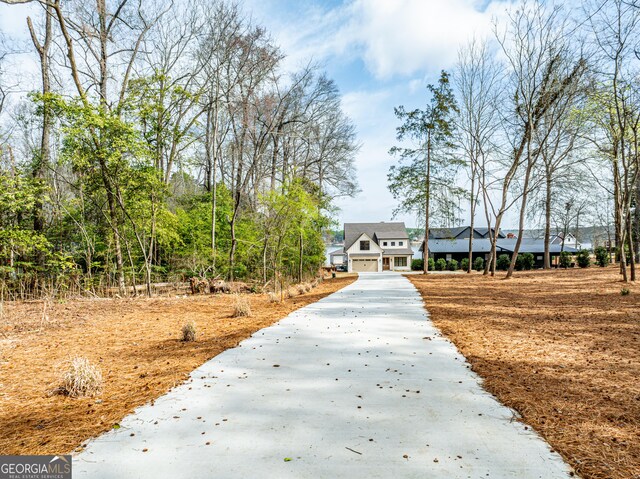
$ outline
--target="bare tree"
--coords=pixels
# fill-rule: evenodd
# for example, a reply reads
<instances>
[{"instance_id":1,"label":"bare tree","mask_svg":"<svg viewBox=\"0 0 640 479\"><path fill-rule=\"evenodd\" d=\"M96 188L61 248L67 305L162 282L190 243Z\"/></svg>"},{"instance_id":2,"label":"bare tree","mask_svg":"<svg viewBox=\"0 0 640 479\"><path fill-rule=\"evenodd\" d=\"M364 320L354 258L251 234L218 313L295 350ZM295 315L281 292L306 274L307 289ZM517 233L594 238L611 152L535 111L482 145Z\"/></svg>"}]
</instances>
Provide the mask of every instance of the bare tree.
<instances>
[{"instance_id":1,"label":"bare tree","mask_svg":"<svg viewBox=\"0 0 640 479\"><path fill-rule=\"evenodd\" d=\"M454 80L460 100L456 126L460 132L459 145L467 158L470 183L470 200L469 205L471 234L469 240L469 251L467 272L471 272L473 265L473 242L476 208L482 194L489 237L493 239L492 224L489 209L488 185L486 180L488 156L493 148L494 138L497 132L499 91L503 69L493 58L486 40L481 42L474 39L458 53L458 64L454 74Z\"/></svg>"},{"instance_id":2,"label":"bare tree","mask_svg":"<svg viewBox=\"0 0 640 479\"><path fill-rule=\"evenodd\" d=\"M523 4L519 9L511 13L508 27L505 33L497 37L510 66L511 90L514 101L512 120L517 135L512 139L513 151L508 162L509 166L502 185L502 200L496 219L496 230L498 230L507 207L507 197L512 180L520 167L524 169L519 220L519 233L506 277L512 277L523 235L528 195L532 187L532 176L539 154L533 143L534 136L539 132L544 118L551 109L564 100L580 80L586 69L586 61L582 58L574 59L575 54L570 48L564 28L564 20L560 9L547 7L537 4L530 7Z\"/></svg>"},{"instance_id":3,"label":"bare tree","mask_svg":"<svg viewBox=\"0 0 640 479\"><path fill-rule=\"evenodd\" d=\"M639 68L635 53L638 43L638 34L640 23L640 10L631 3L620 0L612 0L598 9L594 15L588 17L598 54L597 59L597 72L600 80L593 88L591 100L594 105L593 125L594 129L591 138L603 157L610 165L612 172L616 245L620 261L620 270L624 282L635 279L635 269L633 237L631 233L631 207L640 173L640 159L638 155L638 141L640 122L640 86L637 79ZM628 244L630 254L631 276L627 274L627 256L625 248Z\"/></svg>"}]
</instances>

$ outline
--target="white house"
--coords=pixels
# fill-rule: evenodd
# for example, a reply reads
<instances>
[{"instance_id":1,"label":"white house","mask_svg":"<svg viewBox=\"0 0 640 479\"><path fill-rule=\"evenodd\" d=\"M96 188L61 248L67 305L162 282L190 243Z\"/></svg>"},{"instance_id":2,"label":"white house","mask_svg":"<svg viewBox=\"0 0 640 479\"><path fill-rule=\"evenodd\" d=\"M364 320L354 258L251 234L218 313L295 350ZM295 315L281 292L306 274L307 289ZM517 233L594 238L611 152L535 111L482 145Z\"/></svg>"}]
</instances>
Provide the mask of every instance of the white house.
<instances>
[{"instance_id":1,"label":"white house","mask_svg":"<svg viewBox=\"0 0 640 479\"><path fill-rule=\"evenodd\" d=\"M564 239L564 245L567 246L578 249L580 249L580 244L572 233L568 233ZM550 244L562 245L563 241L563 234L552 234L550 238Z\"/></svg>"},{"instance_id":2,"label":"white house","mask_svg":"<svg viewBox=\"0 0 640 479\"><path fill-rule=\"evenodd\" d=\"M413 253L403 221L390 223L382 222L380 223L344 223L345 248L330 252L331 263L336 265L346 263L348 272L410 271Z\"/></svg>"}]
</instances>

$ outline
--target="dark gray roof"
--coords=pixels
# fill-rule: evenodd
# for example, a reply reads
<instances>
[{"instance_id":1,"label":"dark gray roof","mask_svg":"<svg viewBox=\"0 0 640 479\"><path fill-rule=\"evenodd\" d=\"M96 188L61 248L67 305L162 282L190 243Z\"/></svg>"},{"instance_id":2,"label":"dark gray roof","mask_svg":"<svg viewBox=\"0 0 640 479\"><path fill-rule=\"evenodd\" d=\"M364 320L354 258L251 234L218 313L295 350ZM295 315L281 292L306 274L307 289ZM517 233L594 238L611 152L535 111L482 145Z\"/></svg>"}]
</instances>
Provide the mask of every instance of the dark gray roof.
<instances>
[{"instance_id":1,"label":"dark gray roof","mask_svg":"<svg viewBox=\"0 0 640 479\"><path fill-rule=\"evenodd\" d=\"M489 228L485 227L481 228L474 227L474 230L481 235L481 236L486 237L489 231ZM500 238L505 238L506 236L499 229L498 236ZM495 231L495 228L491 228L492 231Z\"/></svg>"},{"instance_id":2,"label":"dark gray roof","mask_svg":"<svg viewBox=\"0 0 640 479\"><path fill-rule=\"evenodd\" d=\"M459 226L461 227L441 228L429 228L429 239L468 239L470 227L468 226ZM485 227L480 228L478 227L474 227L475 233L485 238L489 232L489 228ZM503 238L506 236L499 230L498 237ZM493 227L492 230L496 230Z\"/></svg>"},{"instance_id":3,"label":"dark gray roof","mask_svg":"<svg viewBox=\"0 0 640 479\"><path fill-rule=\"evenodd\" d=\"M429 239L453 239L455 238L469 228L467 225L463 227L439 228L429 228Z\"/></svg>"},{"instance_id":4,"label":"dark gray roof","mask_svg":"<svg viewBox=\"0 0 640 479\"><path fill-rule=\"evenodd\" d=\"M464 253L468 252L468 238L464 239L430 239L429 244L429 251L432 253ZM544 241L527 238L523 238L519 249L519 253L544 254ZM489 253L491 249L491 241L488 239L473 239L473 251L477 253ZM517 239L513 239L498 239L497 244L497 249L498 253L503 252L512 253L514 250ZM549 249L551 254L560 254L562 245L550 244ZM577 253L576 249L565 245L564 250L572 254ZM419 250L423 250L424 243Z\"/></svg>"},{"instance_id":5,"label":"dark gray roof","mask_svg":"<svg viewBox=\"0 0 640 479\"><path fill-rule=\"evenodd\" d=\"M413 251L411 248L407 247L408 248L388 248L384 250L383 249L383 254L386 255L413 255Z\"/></svg>"},{"instance_id":6,"label":"dark gray roof","mask_svg":"<svg viewBox=\"0 0 640 479\"><path fill-rule=\"evenodd\" d=\"M345 251L349 249L358 239L363 233L367 234L372 240L377 241L376 233L383 235L389 234L388 238L393 238L408 239L406 228L404 222L391 222L389 223L383 222L377 223L344 223Z\"/></svg>"},{"instance_id":7,"label":"dark gray roof","mask_svg":"<svg viewBox=\"0 0 640 479\"><path fill-rule=\"evenodd\" d=\"M375 235L378 240L387 239L409 239L405 229L401 230L403 231L398 230L392 231L382 231L376 230Z\"/></svg>"},{"instance_id":8,"label":"dark gray roof","mask_svg":"<svg viewBox=\"0 0 640 479\"><path fill-rule=\"evenodd\" d=\"M544 240L539 239L523 238L519 249L519 253L544 254ZM517 239L515 238L508 239L498 239L498 245L511 252L514 250ZM561 244L549 244L549 250L551 254L559 254L563 248ZM577 253L577 249L565 245L563 250L573 254Z\"/></svg>"},{"instance_id":9,"label":"dark gray roof","mask_svg":"<svg viewBox=\"0 0 640 479\"><path fill-rule=\"evenodd\" d=\"M429 249L430 253L466 253L469 249L469 238L464 239L430 239L429 244ZM477 253L489 253L491 250L491 241L488 239L473 239L473 251ZM498 241L497 251L500 252L503 250Z\"/></svg>"}]
</instances>

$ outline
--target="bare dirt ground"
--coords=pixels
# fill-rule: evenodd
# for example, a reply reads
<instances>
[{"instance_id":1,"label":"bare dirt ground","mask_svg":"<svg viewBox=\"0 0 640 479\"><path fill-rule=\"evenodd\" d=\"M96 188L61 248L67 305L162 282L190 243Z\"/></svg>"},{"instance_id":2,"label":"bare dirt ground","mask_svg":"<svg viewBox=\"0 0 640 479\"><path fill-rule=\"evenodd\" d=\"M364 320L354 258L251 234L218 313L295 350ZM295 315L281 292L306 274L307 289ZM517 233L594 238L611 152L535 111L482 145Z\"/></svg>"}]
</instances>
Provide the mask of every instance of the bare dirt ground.
<instances>
[{"instance_id":1,"label":"bare dirt ground","mask_svg":"<svg viewBox=\"0 0 640 479\"><path fill-rule=\"evenodd\" d=\"M341 275L336 279L328 279L311 291L279 303L270 303L266 295L247 295L253 315L243 318L233 318L234 295L207 295L142 299L77 300L45 305L41 302L5 303L0 328L0 454L55 454L66 453L78 448L88 439L114 427L126 415L139 406L153 400L184 381L192 370L226 349L233 347L259 329L267 327L295 310L329 295L354 281L358 275ZM104 380L104 390L98 397L75 399L49 393L59 385L62 372L69 360L76 356L83 356L100 366ZM181 328L188 320L196 323L198 341L185 343L180 340Z\"/></svg>"},{"instance_id":2,"label":"bare dirt ground","mask_svg":"<svg viewBox=\"0 0 640 479\"><path fill-rule=\"evenodd\" d=\"M436 326L453 341L483 379L485 388L522 415L524 421L535 428L585 479L638 479L640 474L640 285L621 284L615 265L605 269L597 268L551 271L520 272L508 282L499 276L493 279L479 275L413 275L408 277L420 291ZM629 288L630 295L621 296L621 288Z\"/></svg>"}]
</instances>

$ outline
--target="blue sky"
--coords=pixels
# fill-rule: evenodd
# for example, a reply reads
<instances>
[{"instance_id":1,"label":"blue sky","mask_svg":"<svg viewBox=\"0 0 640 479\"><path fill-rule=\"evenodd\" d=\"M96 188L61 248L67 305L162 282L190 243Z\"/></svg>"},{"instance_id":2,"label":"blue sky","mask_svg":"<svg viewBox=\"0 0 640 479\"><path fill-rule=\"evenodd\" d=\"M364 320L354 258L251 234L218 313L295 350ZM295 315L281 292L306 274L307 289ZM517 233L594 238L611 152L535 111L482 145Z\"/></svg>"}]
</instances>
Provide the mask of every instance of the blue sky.
<instances>
[{"instance_id":1,"label":"blue sky","mask_svg":"<svg viewBox=\"0 0 640 479\"><path fill-rule=\"evenodd\" d=\"M265 26L286 55L285 68L294 71L312 60L321 63L337 84L343 96L343 108L355 122L362 147L356 159L361 192L357 197L338 200L338 222L389 221L396 204L387 189L386 174L394 161L388 154L389 148L394 145L397 122L393 114L393 106L404 105L408 108L423 107L428 100L425 86L437 80L440 70L453 68L458 50L470 37L490 35L492 19L503 14L509 0L244 0L245 9L256 22ZM22 37L26 41L25 13L30 7L0 5L0 29L9 35ZM400 215L397 219L414 226L414 215Z\"/></svg>"},{"instance_id":2,"label":"blue sky","mask_svg":"<svg viewBox=\"0 0 640 479\"><path fill-rule=\"evenodd\" d=\"M356 161L361 192L357 197L339 200L339 222L390 221L396 203L388 191L386 175L394 160L387 152L395 144L395 128L398 124L393 113L394 106L421 107L427 103L426 84L436 82L441 69L450 69L455 65L458 49L474 35L481 37L491 35L492 19L502 15L508 4L507 0L346 0L342 1L282 0L247 0L245 4L255 20L268 29L287 55L286 67L294 69L312 58L324 65L328 73L337 83L343 95L343 108L355 122L362 147ZM415 226L414 215L407 214L397 217L409 226Z\"/></svg>"}]
</instances>

